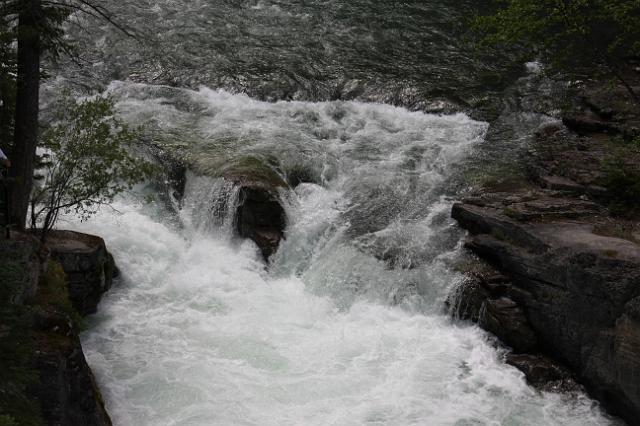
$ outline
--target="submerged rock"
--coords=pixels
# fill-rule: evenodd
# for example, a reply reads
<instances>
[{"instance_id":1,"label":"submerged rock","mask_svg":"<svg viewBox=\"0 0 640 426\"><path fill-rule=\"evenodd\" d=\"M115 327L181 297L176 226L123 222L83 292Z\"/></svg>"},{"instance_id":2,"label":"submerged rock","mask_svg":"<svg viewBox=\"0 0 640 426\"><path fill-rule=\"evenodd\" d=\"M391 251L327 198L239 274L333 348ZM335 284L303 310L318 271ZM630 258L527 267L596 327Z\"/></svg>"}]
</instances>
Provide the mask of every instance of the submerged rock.
<instances>
[{"instance_id":1,"label":"submerged rock","mask_svg":"<svg viewBox=\"0 0 640 426\"><path fill-rule=\"evenodd\" d=\"M184 195L186 183L187 166L181 155L172 154L168 151L150 142L147 146L149 153L160 167L163 173L161 175L163 182L158 182L165 191L161 194L165 196L170 196L179 201Z\"/></svg>"},{"instance_id":2,"label":"submerged rock","mask_svg":"<svg viewBox=\"0 0 640 426\"><path fill-rule=\"evenodd\" d=\"M53 230L48 234L47 245L51 251L51 256L61 264L68 278L69 296L74 307L81 315L87 315L95 312L103 294L110 289L115 272L115 264L112 256L107 250L103 239L96 236L70 231L63 231Z\"/></svg>"}]
</instances>

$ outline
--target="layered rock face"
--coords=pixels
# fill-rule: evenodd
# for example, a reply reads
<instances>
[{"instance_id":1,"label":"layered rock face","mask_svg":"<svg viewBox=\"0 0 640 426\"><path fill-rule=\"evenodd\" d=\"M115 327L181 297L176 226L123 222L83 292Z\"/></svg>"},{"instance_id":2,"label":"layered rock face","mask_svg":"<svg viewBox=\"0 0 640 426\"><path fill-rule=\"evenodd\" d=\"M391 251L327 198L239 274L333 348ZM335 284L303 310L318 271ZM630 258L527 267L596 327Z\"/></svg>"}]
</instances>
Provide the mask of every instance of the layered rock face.
<instances>
[{"instance_id":1,"label":"layered rock face","mask_svg":"<svg viewBox=\"0 0 640 426\"><path fill-rule=\"evenodd\" d=\"M39 250L40 244L36 241L28 238L19 240L17 239L12 240L0 239L0 303L7 303L21 305L31 298L36 294L38 284L42 270Z\"/></svg>"},{"instance_id":2,"label":"layered rock face","mask_svg":"<svg viewBox=\"0 0 640 426\"><path fill-rule=\"evenodd\" d=\"M468 318L475 315L481 324L519 352L541 351L567 364L596 397L633 424L640 416L640 246L631 232L625 239L607 229L607 218L596 204L550 191L532 191L524 193L492 194L453 205L452 216L471 233L466 246L501 271L507 277L462 290L462 309L466 309ZM523 370L536 368L537 359L515 359L513 363ZM547 367L543 371L553 372L553 368Z\"/></svg>"},{"instance_id":3,"label":"layered rock face","mask_svg":"<svg viewBox=\"0 0 640 426\"><path fill-rule=\"evenodd\" d=\"M102 294L110 289L115 269L113 257L108 253L104 240L100 237L69 231L52 230L47 239L47 245L51 251L51 256L61 264L68 278L69 296L74 307L82 316L95 313Z\"/></svg>"},{"instance_id":4,"label":"layered rock face","mask_svg":"<svg viewBox=\"0 0 640 426\"><path fill-rule=\"evenodd\" d=\"M68 316L59 311L48 310L37 315L34 337L34 344L37 349L34 362L36 368L39 373L39 380L30 388L30 392L40 403L42 414L47 424L51 426L83 425L90 426L111 426L111 421L106 410L91 370L87 364L80 343L77 332Z\"/></svg>"},{"instance_id":5,"label":"layered rock face","mask_svg":"<svg viewBox=\"0 0 640 426\"><path fill-rule=\"evenodd\" d=\"M79 312L85 313L94 312L101 295L111 285L114 268L113 262L101 238L73 232L54 231L51 238L51 250L28 234L12 233L12 240L0 240L0 333L0 361L4 372L0 381L0 414L17 424L30 423L57 426L79 425L88 426L110 426L111 422L90 369L86 362L78 336Z\"/></svg>"}]
</instances>

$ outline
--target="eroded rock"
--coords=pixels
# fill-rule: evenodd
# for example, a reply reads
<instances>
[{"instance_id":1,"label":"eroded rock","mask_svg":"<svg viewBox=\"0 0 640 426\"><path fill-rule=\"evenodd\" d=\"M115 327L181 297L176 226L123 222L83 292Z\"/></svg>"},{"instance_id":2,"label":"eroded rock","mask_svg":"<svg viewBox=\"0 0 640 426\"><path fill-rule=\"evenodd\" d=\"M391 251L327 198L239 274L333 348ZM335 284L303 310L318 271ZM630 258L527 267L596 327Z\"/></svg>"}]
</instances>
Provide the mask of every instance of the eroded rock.
<instances>
[{"instance_id":1,"label":"eroded rock","mask_svg":"<svg viewBox=\"0 0 640 426\"><path fill-rule=\"evenodd\" d=\"M487 299L485 302L485 309L479 320L481 326L495 335L506 344L518 352L527 352L536 348L537 344L537 338L530 326L522 308L518 304L508 297L501 297L497 299Z\"/></svg>"},{"instance_id":2,"label":"eroded rock","mask_svg":"<svg viewBox=\"0 0 640 426\"><path fill-rule=\"evenodd\" d=\"M498 273L489 274L479 273L473 273L446 302L455 317L475 322L482 328L492 333L508 346L517 352L527 352L536 349L538 344L536 335L529 324L524 311L509 295L514 291L508 278Z\"/></svg>"},{"instance_id":3,"label":"eroded rock","mask_svg":"<svg viewBox=\"0 0 640 426\"><path fill-rule=\"evenodd\" d=\"M539 354L524 354L508 353L505 359L506 363L515 367L524 373L528 383L537 388L545 391L556 392L569 392L581 390L583 389L575 380L571 372L560 364L546 356Z\"/></svg>"},{"instance_id":4,"label":"eroded rock","mask_svg":"<svg viewBox=\"0 0 640 426\"><path fill-rule=\"evenodd\" d=\"M0 239L0 304L8 303L21 305L33 297L36 293L37 287L41 273L41 260L38 254L38 242L32 239L12 240Z\"/></svg>"},{"instance_id":5,"label":"eroded rock","mask_svg":"<svg viewBox=\"0 0 640 426\"><path fill-rule=\"evenodd\" d=\"M28 304L20 298L3 298L0 303L0 359L4 373L0 385L0 410L19 424L45 424L55 426L79 425L96 426L110 426L111 422L107 413L92 373L84 357L78 335L78 316L69 300L67 277L59 263L51 260L47 248L29 234L12 232L14 240L2 242L1 258L16 256L20 261L14 263L11 269L0 268L0 283L7 282L11 284L22 283L29 289ZM23 277L17 282L10 277Z\"/></svg>"},{"instance_id":6,"label":"eroded rock","mask_svg":"<svg viewBox=\"0 0 640 426\"><path fill-rule=\"evenodd\" d=\"M74 307L81 315L95 314L102 295L111 287L115 269L115 264L113 258L106 248L105 241L101 237L70 231L63 231L53 230L48 234L47 245L50 249L52 258L60 262L68 278L69 296Z\"/></svg>"},{"instance_id":7,"label":"eroded rock","mask_svg":"<svg viewBox=\"0 0 640 426\"><path fill-rule=\"evenodd\" d=\"M86 426L112 426L91 370L87 364L77 333L70 318L65 314L57 310L47 309L38 314L33 344L35 349L34 363L40 377L29 389L30 394L39 401L43 416L47 424L53 426L81 425Z\"/></svg>"},{"instance_id":8,"label":"eroded rock","mask_svg":"<svg viewBox=\"0 0 640 426\"><path fill-rule=\"evenodd\" d=\"M286 215L276 192L258 185L251 185L244 183L240 190L236 221L238 234L244 238L250 238L258 245L265 260L276 252L283 237L286 224Z\"/></svg>"},{"instance_id":9,"label":"eroded rock","mask_svg":"<svg viewBox=\"0 0 640 426\"><path fill-rule=\"evenodd\" d=\"M459 224L471 232L466 246L509 277L512 283L507 296L521 308L542 349L555 358L564 360L593 394L626 419L640 419L640 323L638 319L640 288L640 245L630 240L594 234L598 221L597 211L571 200L559 205L579 207L568 209L565 217L556 210L552 216L537 217L544 196L533 201L521 202L516 195L510 201L488 197L483 202L461 203L455 205L452 214ZM534 206L520 215L508 214L510 206L519 203L521 207ZM506 302L501 304L503 317L514 305Z\"/></svg>"}]
</instances>

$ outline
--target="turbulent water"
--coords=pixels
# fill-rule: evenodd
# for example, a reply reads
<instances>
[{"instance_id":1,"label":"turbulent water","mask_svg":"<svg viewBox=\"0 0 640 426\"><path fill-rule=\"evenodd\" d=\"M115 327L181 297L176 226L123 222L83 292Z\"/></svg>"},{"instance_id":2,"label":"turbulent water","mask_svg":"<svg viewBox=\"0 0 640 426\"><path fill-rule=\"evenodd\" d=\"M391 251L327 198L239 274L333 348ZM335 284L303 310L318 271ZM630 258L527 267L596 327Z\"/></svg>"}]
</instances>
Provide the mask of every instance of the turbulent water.
<instances>
[{"instance_id":1,"label":"turbulent water","mask_svg":"<svg viewBox=\"0 0 640 426\"><path fill-rule=\"evenodd\" d=\"M122 273L83 335L83 347L103 392L108 409L116 426L171 425L602 425L614 423L584 394L563 395L539 392L527 386L522 374L502 361L503 349L478 327L452 320L443 308L446 297L462 278L455 265L466 261L460 242L464 234L449 217L451 204L465 183L465 173L493 130L457 110L490 93L484 76L499 65L466 48L458 37L459 21L474 2L448 1L188 1L107 1L143 38L133 41L104 26L80 35L92 66L79 69L71 64L60 64L63 77L50 83L45 99L53 100L60 87L92 87L115 98L119 115L132 125L144 124L144 141L181 157L190 165L183 199L144 201L159 192L157 185L143 186L85 224L69 218L61 225L104 236ZM232 221L239 189L215 175L220 167L249 158L267 165L284 177L303 170L310 180L280 195L287 214L286 238L267 266L254 243L236 238ZM508 105L499 119L509 138L529 133L550 118L529 112ZM524 79L515 86L532 83L523 68ZM431 114L435 110L452 112L447 115Z\"/></svg>"}]
</instances>

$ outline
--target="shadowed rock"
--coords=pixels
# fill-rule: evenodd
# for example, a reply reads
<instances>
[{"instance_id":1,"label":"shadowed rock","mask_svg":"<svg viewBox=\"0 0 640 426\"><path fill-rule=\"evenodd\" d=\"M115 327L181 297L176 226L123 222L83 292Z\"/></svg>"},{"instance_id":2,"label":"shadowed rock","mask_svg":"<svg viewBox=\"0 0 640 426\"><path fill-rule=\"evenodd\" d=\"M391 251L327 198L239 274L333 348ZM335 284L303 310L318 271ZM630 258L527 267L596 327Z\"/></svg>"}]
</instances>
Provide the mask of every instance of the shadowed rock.
<instances>
[{"instance_id":1,"label":"shadowed rock","mask_svg":"<svg viewBox=\"0 0 640 426\"><path fill-rule=\"evenodd\" d=\"M14 232L14 240L0 239L0 304L7 303L21 305L33 297L36 293L38 283L41 273L41 260L38 254L41 244L36 240L23 235L25 238L18 239L18 234Z\"/></svg>"},{"instance_id":2,"label":"shadowed rock","mask_svg":"<svg viewBox=\"0 0 640 426\"><path fill-rule=\"evenodd\" d=\"M290 187L266 160L251 157L247 157L227 165L220 170L220 176L232 182L239 187L239 195L235 221L237 233L240 237L252 239L259 248L265 260L277 251L280 242L284 237L284 232L286 225L286 213L281 203L280 196L281 191L286 190Z\"/></svg>"},{"instance_id":3,"label":"shadowed rock","mask_svg":"<svg viewBox=\"0 0 640 426\"><path fill-rule=\"evenodd\" d=\"M8 297L0 297L0 346L4 352L2 359L5 374L0 382L0 405L4 412L9 406L18 410L10 413L19 424L110 426L111 422L91 371L84 357L78 335L78 316L69 298L68 278L60 264L50 260L51 252L30 234L12 232L12 240L0 242L0 283L15 287ZM108 276L106 264L113 265L100 238L81 234L56 231L53 245L57 250L57 258L66 260L67 268L83 272L87 278ZM77 276L73 286L84 295L75 302L86 308L89 298L85 293L91 294L99 283L101 289L106 289L105 280L91 281L83 285ZM101 269L99 274L87 271Z\"/></svg>"},{"instance_id":4,"label":"shadowed rock","mask_svg":"<svg viewBox=\"0 0 640 426\"><path fill-rule=\"evenodd\" d=\"M52 230L48 236L47 245L51 251L51 256L61 264L68 278L69 296L74 308L82 315L94 314L102 296L111 286L115 271L115 266L113 258L107 250L103 239L96 236L69 231L62 231Z\"/></svg>"},{"instance_id":5,"label":"shadowed rock","mask_svg":"<svg viewBox=\"0 0 640 426\"><path fill-rule=\"evenodd\" d=\"M77 332L68 316L56 310L46 309L37 315L33 343L37 350L34 357L35 366L39 374L39 380L28 390L40 403L43 417L49 425L63 426L68 425L99 426L111 426L112 424L95 381L93 374L85 359Z\"/></svg>"},{"instance_id":6,"label":"shadowed rock","mask_svg":"<svg viewBox=\"0 0 640 426\"><path fill-rule=\"evenodd\" d=\"M472 234L466 246L499 269L512 281L507 296L519 306L544 351L567 364L594 395L626 419L640 419L640 252L640 246L633 241L594 233L598 222L598 208L576 200L548 199L529 195L525 197L513 196L509 199L494 197L455 204L451 215ZM510 303L502 303L503 307L511 307Z\"/></svg>"},{"instance_id":7,"label":"shadowed rock","mask_svg":"<svg viewBox=\"0 0 640 426\"><path fill-rule=\"evenodd\" d=\"M452 294L446 302L456 318L476 322L479 326L495 335L505 344L517 352L528 352L537 348L538 344L536 335L530 326L523 310L510 296L513 291L512 285L506 277L497 273L488 274L484 273L475 273L459 287L456 293Z\"/></svg>"},{"instance_id":8,"label":"shadowed rock","mask_svg":"<svg viewBox=\"0 0 640 426\"><path fill-rule=\"evenodd\" d=\"M241 237L252 239L260 249L265 261L277 251L280 242L283 238L286 224L286 215L279 199L277 191L260 184L246 182L241 184L236 219L237 231Z\"/></svg>"},{"instance_id":9,"label":"shadowed rock","mask_svg":"<svg viewBox=\"0 0 640 426\"><path fill-rule=\"evenodd\" d=\"M506 355L506 363L515 367L523 372L529 384L541 390L552 392L570 392L583 390L581 386L575 381L570 371L545 355L519 354L511 353Z\"/></svg>"}]
</instances>

